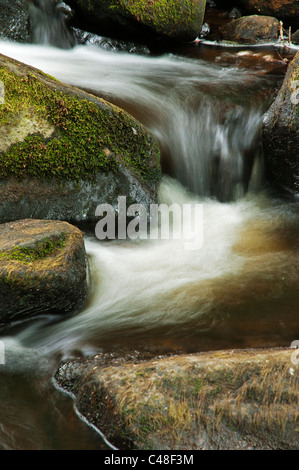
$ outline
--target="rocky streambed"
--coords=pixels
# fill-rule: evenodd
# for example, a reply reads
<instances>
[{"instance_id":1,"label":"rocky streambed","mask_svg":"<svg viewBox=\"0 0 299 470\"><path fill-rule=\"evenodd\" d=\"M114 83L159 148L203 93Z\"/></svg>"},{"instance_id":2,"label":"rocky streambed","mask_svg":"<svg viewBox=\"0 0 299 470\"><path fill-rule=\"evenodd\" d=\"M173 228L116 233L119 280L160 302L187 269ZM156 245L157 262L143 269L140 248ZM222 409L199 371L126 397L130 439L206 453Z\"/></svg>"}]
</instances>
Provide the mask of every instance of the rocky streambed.
<instances>
[{"instance_id":1,"label":"rocky streambed","mask_svg":"<svg viewBox=\"0 0 299 470\"><path fill-rule=\"evenodd\" d=\"M95 223L95 206L108 201L116 208L118 194L126 195L129 204L140 203L147 207L156 202L161 176L159 141L141 123L125 111L85 90L67 85L36 69L0 54L0 78L5 94L1 95L0 116L0 324L5 336L26 321L43 316L69 318L84 310L94 287L84 241L84 233L72 224ZM72 396L80 414L102 432L111 444L119 449L163 449L167 450L240 449L298 449L299 411L297 340L276 348L251 347L189 353L170 350L159 354L146 351L79 353L55 351L55 385ZM275 191L275 196L291 202L290 223L278 215L267 226L254 216L233 248L234 256L246 259L241 279L243 288L240 294L239 273L228 281L216 279L205 283L205 298L214 300L213 317L218 325L217 311L223 313L211 344L223 339L227 330L235 334L245 328L249 335L264 332L257 342L267 337L270 316L275 320L275 336L269 342L277 340L279 328L290 336L299 330L295 314L298 290L298 227L294 202L298 197L298 77L299 57L298 52L288 67L284 82L265 117L261 131L267 188ZM280 21L297 29L296 2L257 2L235 1L236 10L224 14L222 27L203 35L247 45L279 40ZM98 12L101 21L108 20L116 27L120 23L135 40L147 32L153 42L194 40L203 22L203 2L184 2L193 20L184 26L176 16L176 22L153 21L164 11L162 2L149 2L143 16L137 8L137 3L118 1L114 8ZM193 282L164 296L163 307L179 305L183 296L186 310L201 305L202 284ZM32 38L29 14L23 2L2 3L6 23L12 6L22 13L13 31L4 31L4 36L27 42ZM85 2L73 1L74 15L69 21L73 28L88 26L88 30L98 34L96 15L91 18ZM207 2L206 20L212 17L220 2ZM69 28L60 38L75 38ZM255 208L266 216L269 206ZM30 2L32 8L40 8L39 2ZM81 343L74 341L74 348L80 351ZM192 336L186 322L181 325ZM56 11L53 4L45 13ZM245 318L250 304L250 320ZM111 256L110 268L116 260ZM231 295L225 294L224 284ZM120 328L120 336L127 331ZM167 333L164 338L167 347Z\"/></svg>"}]
</instances>

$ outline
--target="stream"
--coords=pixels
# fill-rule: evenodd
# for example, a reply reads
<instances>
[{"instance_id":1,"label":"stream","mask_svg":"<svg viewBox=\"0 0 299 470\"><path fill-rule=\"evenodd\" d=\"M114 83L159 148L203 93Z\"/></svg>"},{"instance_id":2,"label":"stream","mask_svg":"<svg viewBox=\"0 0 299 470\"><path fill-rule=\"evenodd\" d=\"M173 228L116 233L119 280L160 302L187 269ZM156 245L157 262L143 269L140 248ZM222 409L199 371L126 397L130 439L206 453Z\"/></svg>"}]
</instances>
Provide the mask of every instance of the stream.
<instances>
[{"instance_id":1,"label":"stream","mask_svg":"<svg viewBox=\"0 0 299 470\"><path fill-rule=\"evenodd\" d=\"M188 44L160 54L146 55L113 51L92 45L82 45L65 50L45 45L21 44L0 40L1 53L36 67L62 81L92 92L125 109L144 124L160 142L163 174L159 190L159 202L167 204L203 204L203 246L197 251L184 250L184 239L101 242L95 238L94 227L85 228L85 240L91 271L90 296L84 310L63 318L42 315L34 320L12 325L0 331L0 339L5 346L5 364L0 366L0 449L78 449L109 449L110 445L98 431L90 427L73 408L73 399L55 387L52 378L61 361L68 358L93 354L152 354L187 353L226 348L246 348L288 346L299 337L298 311L299 299L297 259L299 226L298 204L273 193L264 180L260 132L263 118L283 80L286 68L282 57L294 55L274 45L251 47L234 47L204 42Z\"/></svg>"}]
</instances>

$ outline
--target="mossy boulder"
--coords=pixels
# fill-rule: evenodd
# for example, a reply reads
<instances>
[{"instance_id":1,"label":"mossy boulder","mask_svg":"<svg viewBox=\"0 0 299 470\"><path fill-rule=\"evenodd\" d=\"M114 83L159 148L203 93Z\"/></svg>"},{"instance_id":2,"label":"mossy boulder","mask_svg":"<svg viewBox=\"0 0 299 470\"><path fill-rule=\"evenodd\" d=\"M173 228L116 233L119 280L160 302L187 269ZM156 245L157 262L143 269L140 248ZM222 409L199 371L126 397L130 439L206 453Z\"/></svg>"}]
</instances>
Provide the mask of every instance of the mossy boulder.
<instances>
[{"instance_id":1,"label":"mossy boulder","mask_svg":"<svg viewBox=\"0 0 299 470\"><path fill-rule=\"evenodd\" d=\"M246 449L267 450L281 449L298 450L299 410L298 400L299 368L291 362L297 362L296 352L291 349L275 349L271 350L230 350L137 361L126 362L121 358L99 355L89 360L68 361L61 365L56 374L56 382L75 397L76 406L86 419L103 432L108 440L120 449L173 450L242 450Z\"/></svg>"},{"instance_id":2,"label":"mossy boulder","mask_svg":"<svg viewBox=\"0 0 299 470\"><path fill-rule=\"evenodd\" d=\"M187 41L192 41L199 35L202 26L205 10L206 0L184 0L180 1L158 0L92 0L88 2L81 0L69 0L68 3L74 10L73 24L85 30L110 37L115 37L119 38L127 36L133 39L141 40L162 38L170 40Z\"/></svg>"},{"instance_id":3,"label":"mossy boulder","mask_svg":"<svg viewBox=\"0 0 299 470\"><path fill-rule=\"evenodd\" d=\"M222 39L235 42L249 44L259 44L263 42L273 42L277 40L279 36L279 22L276 18L265 16L253 15L246 17L242 17L232 21L220 29Z\"/></svg>"},{"instance_id":4,"label":"mossy boulder","mask_svg":"<svg viewBox=\"0 0 299 470\"><path fill-rule=\"evenodd\" d=\"M299 154L298 150L299 146L299 51L293 60L289 65L283 84L277 96L265 117L263 128L263 141L266 175L269 182L280 191L293 196L298 197L299 193Z\"/></svg>"},{"instance_id":5,"label":"mossy boulder","mask_svg":"<svg viewBox=\"0 0 299 470\"><path fill-rule=\"evenodd\" d=\"M88 291L88 267L83 235L81 231L66 222L56 221L47 221L28 219L0 225L0 326L9 322L26 319L39 314L64 314L69 313L81 307L86 300Z\"/></svg>"},{"instance_id":6,"label":"mossy boulder","mask_svg":"<svg viewBox=\"0 0 299 470\"><path fill-rule=\"evenodd\" d=\"M156 193L160 176L160 149L157 141L141 124L124 111L95 96L60 82L33 68L4 56L0 55L0 80L2 84L2 95L0 107L0 222L4 222L24 218L56 219L70 221L95 220L95 211L98 204L109 203L116 206L118 196L126 196L128 204L141 203L147 206L156 199Z\"/></svg>"}]
</instances>

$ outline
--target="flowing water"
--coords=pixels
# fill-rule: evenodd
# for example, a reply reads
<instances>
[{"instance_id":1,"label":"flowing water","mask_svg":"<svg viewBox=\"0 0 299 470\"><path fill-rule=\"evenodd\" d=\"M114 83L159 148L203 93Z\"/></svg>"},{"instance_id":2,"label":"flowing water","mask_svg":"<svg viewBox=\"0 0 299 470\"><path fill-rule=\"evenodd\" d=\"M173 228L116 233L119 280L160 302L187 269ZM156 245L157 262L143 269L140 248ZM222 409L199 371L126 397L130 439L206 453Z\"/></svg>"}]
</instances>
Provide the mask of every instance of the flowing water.
<instances>
[{"instance_id":1,"label":"flowing water","mask_svg":"<svg viewBox=\"0 0 299 470\"><path fill-rule=\"evenodd\" d=\"M92 226L86 233L86 244L91 270L90 296L84 309L66 318L52 318L41 316L34 321L12 325L1 332L0 338L5 345L6 363L0 370L0 449L76 449L105 448L109 445L73 413L71 399L54 388L51 378L61 359L78 355L138 351L155 354L202 351L211 349L286 346L299 337L298 310L299 293L298 250L299 221L297 203L280 198L268 189L263 179L263 163L260 135L263 116L283 78L285 67L278 51L273 47L250 49L193 44L166 54L146 56L109 51L90 46L78 46L70 50L38 45L23 45L1 41L0 52L38 68L65 82L93 92L126 109L150 129L161 144L163 175L159 190L159 201L168 204L203 204L203 244L200 250L185 250L185 239L99 242L94 235ZM191 220L185 220L185 232L192 231Z\"/></svg>"}]
</instances>

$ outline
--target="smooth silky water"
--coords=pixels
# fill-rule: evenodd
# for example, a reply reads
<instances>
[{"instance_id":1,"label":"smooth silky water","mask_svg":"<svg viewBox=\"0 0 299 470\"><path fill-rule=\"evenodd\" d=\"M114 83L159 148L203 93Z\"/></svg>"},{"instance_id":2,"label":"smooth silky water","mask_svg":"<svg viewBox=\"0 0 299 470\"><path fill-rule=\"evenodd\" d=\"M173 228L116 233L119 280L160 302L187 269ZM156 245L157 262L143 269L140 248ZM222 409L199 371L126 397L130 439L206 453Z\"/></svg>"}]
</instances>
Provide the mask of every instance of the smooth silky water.
<instances>
[{"instance_id":1,"label":"smooth silky water","mask_svg":"<svg viewBox=\"0 0 299 470\"><path fill-rule=\"evenodd\" d=\"M146 354L188 353L214 349L288 346L299 337L298 310L299 292L298 273L298 203L282 198L268 189L263 177L263 162L260 135L263 117L283 79L285 65L275 47L248 49L193 44L160 56L120 53L91 46L78 46L69 50L37 45L23 45L1 41L0 52L42 70L58 79L96 94L124 108L146 125L158 139L161 147L163 175L159 189L159 202L169 204L203 203L203 245L199 250L185 250L185 240L99 241L94 234L95 227L89 227L85 238L91 273L90 295L84 310L63 318L50 318L42 315L34 320L9 326L1 332L0 340L5 344L5 365L0 366L0 449L103 449L110 446L93 430L89 428L73 411L71 398L55 388L51 379L61 360L80 355L104 353L120 355L136 351ZM185 220L186 232L193 230L192 221Z\"/></svg>"}]
</instances>

